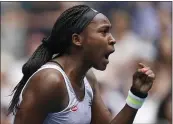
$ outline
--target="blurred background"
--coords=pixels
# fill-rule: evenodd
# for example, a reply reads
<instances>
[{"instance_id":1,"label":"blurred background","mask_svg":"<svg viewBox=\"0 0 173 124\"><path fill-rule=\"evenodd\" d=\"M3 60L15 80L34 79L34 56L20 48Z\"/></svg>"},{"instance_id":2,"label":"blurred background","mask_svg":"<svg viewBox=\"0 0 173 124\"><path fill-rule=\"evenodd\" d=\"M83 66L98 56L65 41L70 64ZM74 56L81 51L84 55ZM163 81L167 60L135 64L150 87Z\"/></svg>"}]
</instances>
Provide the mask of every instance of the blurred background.
<instances>
[{"instance_id":1,"label":"blurred background","mask_svg":"<svg viewBox=\"0 0 173 124\"><path fill-rule=\"evenodd\" d=\"M22 76L22 66L40 44L42 39L43 38L49 35L54 23L60 14L66 9L74 5L81 4L85 4L90 6L106 15L110 20L112 24L112 33L117 42L115 45L115 52L110 57L110 62L105 71L101 71L93 70L99 82L102 98L106 105L114 116L124 107L127 95L132 83L132 76L135 71L140 61L151 67L156 74L156 78L155 83L152 89L149 93L149 95L144 104L135 117L134 124L171 124L172 120L172 84L171 80L172 62L172 54L171 50L172 42L172 2L111 2L101 2L96 2L1 2L1 124L12 124L13 116L6 116L8 106L11 99L10 94L14 87L20 80Z\"/></svg>"}]
</instances>

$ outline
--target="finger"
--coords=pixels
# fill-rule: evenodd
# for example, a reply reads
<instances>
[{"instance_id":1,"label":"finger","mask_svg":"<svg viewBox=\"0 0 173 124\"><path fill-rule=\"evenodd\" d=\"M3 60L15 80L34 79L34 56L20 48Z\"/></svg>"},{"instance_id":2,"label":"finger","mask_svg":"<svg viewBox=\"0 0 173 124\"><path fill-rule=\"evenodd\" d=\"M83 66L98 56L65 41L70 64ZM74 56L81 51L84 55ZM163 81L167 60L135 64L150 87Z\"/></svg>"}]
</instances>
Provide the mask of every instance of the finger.
<instances>
[{"instance_id":1,"label":"finger","mask_svg":"<svg viewBox=\"0 0 173 124\"><path fill-rule=\"evenodd\" d=\"M153 73L152 70L148 70L144 73L149 76L150 75Z\"/></svg>"},{"instance_id":2,"label":"finger","mask_svg":"<svg viewBox=\"0 0 173 124\"><path fill-rule=\"evenodd\" d=\"M155 78L155 76L153 72L152 74L148 75L145 81L145 83L153 83L153 82Z\"/></svg>"},{"instance_id":3,"label":"finger","mask_svg":"<svg viewBox=\"0 0 173 124\"><path fill-rule=\"evenodd\" d=\"M140 68L143 68L148 67L142 63L140 63L138 64Z\"/></svg>"},{"instance_id":4,"label":"finger","mask_svg":"<svg viewBox=\"0 0 173 124\"><path fill-rule=\"evenodd\" d=\"M148 67L144 67L146 68L142 68L142 72L145 73L151 69Z\"/></svg>"},{"instance_id":5,"label":"finger","mask_svg":"<svg viewBox=\"0 0 173 124\"><path fill-rule=\"evenodd\" d=\"M146 84L153 84L154 80L154 79L155 78L151 77L148 76L145 81Z\"/></svg>"},{"instance_id":6,"label":"finger","mask_svg":"<svg viewBox=\"0 0 173 124\"><path fill-rule=\"evenodd\" d=\"M148 78L155 79L155 74L153 73L147 76L150 77Z\"/></svg>"},{"instance_id":7,"label":"finger","mask_svg":"<svg viewBox=\"0 0 173 124\"><path fill-rule=\"evenodd\" d=\"M152 83L154 79L152 74L148 75L147 76L145 80L145 83Z\"/></svg>"},{"instance_id":8,"label":"finger","mask_svg":"<svg viewBox=\"0 0 173 124\"><path fill-rule=\"evenodd\" d=\"M138 69L137 72L143 72L142 69Z\"/></svg>"},{"instance_id":9,"label":"finger","mask_svg":"<svg viewBox=\"0 0 173 124\"><path fill-rule=\"evenodd\" d=\"M139 69L138 70L135 74L134 77L134 79L138 78L144 81L145 81L145 79L149 76L144 73Z\"/></svg>"},{"instance_id":10,"label":"finger","mask_svg":"<svg viewBox=\"0 0 173 124\"><path fill-rule=\"evenodd\" d=\"M139 72L145 73L149 70L151 69L148 67L146 67L144 68L136 70Z\"/></svg>"}]
</instances>

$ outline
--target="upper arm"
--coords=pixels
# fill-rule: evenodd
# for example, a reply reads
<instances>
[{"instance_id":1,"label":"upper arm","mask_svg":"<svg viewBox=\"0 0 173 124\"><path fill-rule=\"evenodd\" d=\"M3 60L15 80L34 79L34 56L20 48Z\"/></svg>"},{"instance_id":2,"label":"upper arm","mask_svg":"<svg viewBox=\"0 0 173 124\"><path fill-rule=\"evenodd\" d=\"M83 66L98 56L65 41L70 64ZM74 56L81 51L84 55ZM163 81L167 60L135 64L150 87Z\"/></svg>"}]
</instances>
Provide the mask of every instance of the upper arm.
<instances>
[{"instance_id":1,"label":"upper arm","mask_svg":"<svg viewBox=\"0 0 173 124\"><path fill-rule=\"evenodd\" d=\"M112 119L111 115L109 111L105 105L101 97L99 89L99 85L98 84L95 76L93 72L91 71L93 70L89 70L87 74L87 78L90 83L92 87L94 92L92 93L94 94L92 106L92 122L90 123L95 124L108 124L111 120Z\"/></svg>"},{"instance_id":2,"label":"upper arm","mask_svg":"<svg viewBox=\"0 0 173 124\"><path fill-rule=\"evenodd\" d=\"M51 109L49 106L51 106L55 97L56 97L56 99L60 98L59 93L56 92L59 90L61 79L54 73L51 72L54 70L50 69L46 69L39 72L37 73L39 74L34 75L28 83L28 84L25 89L22 96L23 96L23 99L20 105L15 118L15 124L42 124L48 113Z\"/></svg>"}]
</instances>

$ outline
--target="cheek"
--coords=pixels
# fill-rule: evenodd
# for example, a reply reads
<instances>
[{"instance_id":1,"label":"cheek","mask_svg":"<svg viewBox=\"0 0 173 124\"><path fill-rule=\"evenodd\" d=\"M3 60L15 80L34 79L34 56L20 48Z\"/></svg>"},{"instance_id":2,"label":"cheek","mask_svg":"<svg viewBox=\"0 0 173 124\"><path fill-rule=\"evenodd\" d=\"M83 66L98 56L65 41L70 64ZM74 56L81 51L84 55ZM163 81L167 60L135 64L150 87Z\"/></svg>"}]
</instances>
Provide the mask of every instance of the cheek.
<instances>
[{"instance_id":1,"label":"cheek","mask_svg":"<svg viewBox=\"0 0 173 124\"><path fill-rule=\"evenodd\" d=\"M83 34L84 38L83 36L84 43L83 48L84 46L84 52L85 56L90 60L87 61L92 61L92 63L99 63L99 60L100 62L102 58L104 53L105 53L105 51L107 48L107 42L106 37L104 37L99 33L95 31L92 31L88 32L86 34L86 31L84 36Z\"/></svg>"},{"instance_id":2,"label":"cheek","mask_svg":"<svg viewBox=\"0 0 173 124\"><path fill-rule=\"evenodd\" d=\"M100 52L104 50L106 46L106 39L103 37L98 33L91 33L93 34L89 35L88 36L87 40L86 40L89 47L95 51Z\"/></svg>"},{"instance_id":3,"label":"cheek","mask_svg":"<svg viewBox=\"0 0 173 124\"><path fill-rule=\"evenodd\" d=\"M88 39L88 44L86 45L88 49L89 55L94 57L92 58L94 59L98 59L98 57L100 57L103 53L106 45L104 44L103 39L99 39L98 37L92 37Z\"/></svg>"}]
</instances>

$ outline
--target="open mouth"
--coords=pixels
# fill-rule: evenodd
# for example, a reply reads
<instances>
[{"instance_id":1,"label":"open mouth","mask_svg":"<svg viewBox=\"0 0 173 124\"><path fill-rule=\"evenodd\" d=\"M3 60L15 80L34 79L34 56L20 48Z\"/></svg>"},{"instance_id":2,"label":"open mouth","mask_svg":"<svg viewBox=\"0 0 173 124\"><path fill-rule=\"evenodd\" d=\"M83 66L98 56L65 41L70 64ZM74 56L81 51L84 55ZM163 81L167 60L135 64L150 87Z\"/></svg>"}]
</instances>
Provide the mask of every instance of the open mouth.
<instances>
[{"instance_id":1,"label":"open mouth","mask_svg":"<svg viewBox=\"0 0 173 124\"><path fill-rule=\"evenodd\" d=\"M105 59L109 59L108 58L110 54L106 54L105 57Z\"/></svg>"},{"instance_id":2,"label":"open mouth","mask_svg":"<svg viewBox=\"0 0 173 124\"><path fill-rule=\"evenodd\" d=\"M114 51L113 49L112 51L106 54L105 55L105 59L108 59L109 55L113 53Z\"/></svg>"}]
</instances>

